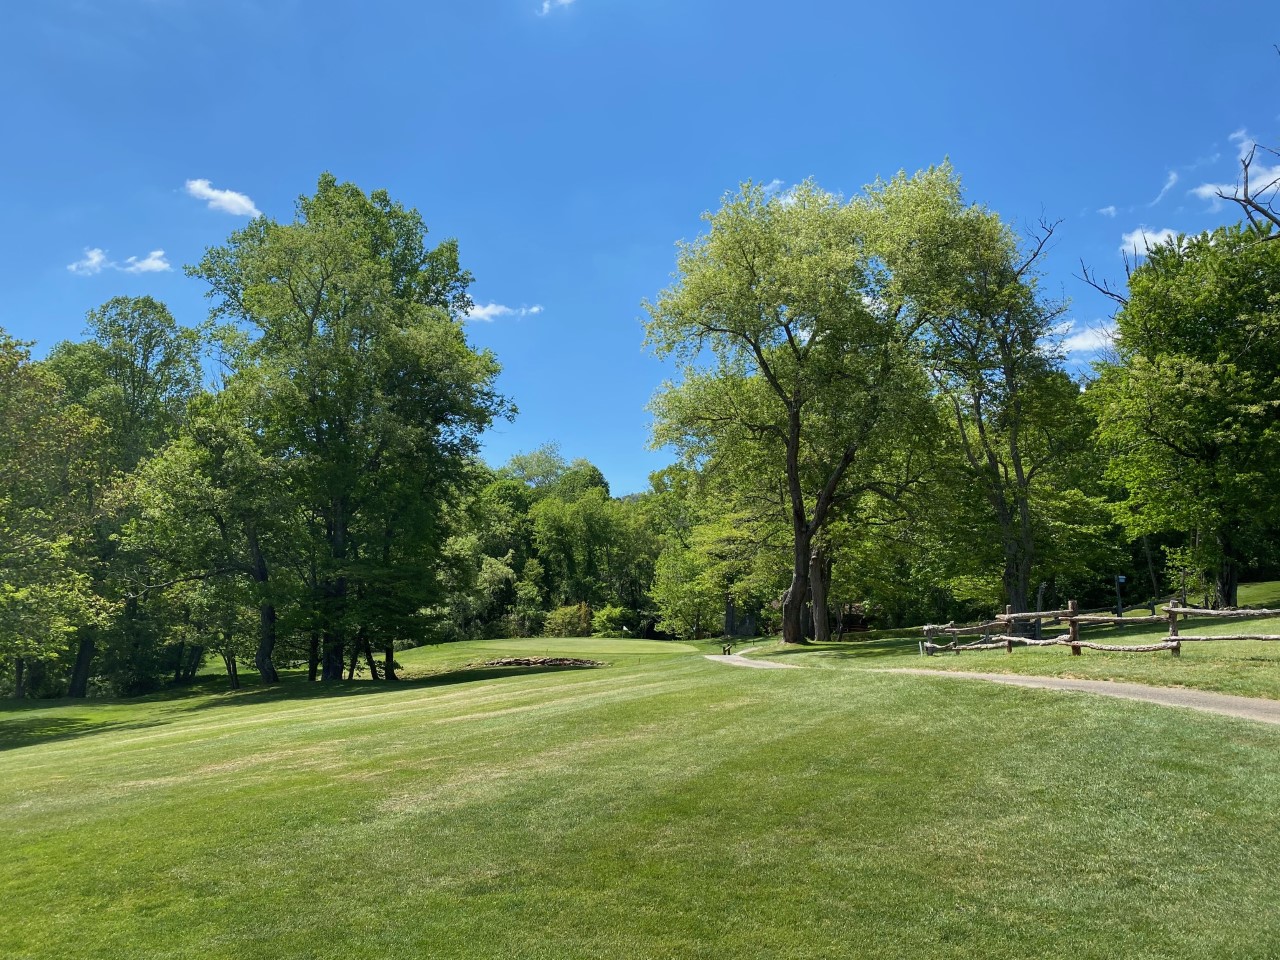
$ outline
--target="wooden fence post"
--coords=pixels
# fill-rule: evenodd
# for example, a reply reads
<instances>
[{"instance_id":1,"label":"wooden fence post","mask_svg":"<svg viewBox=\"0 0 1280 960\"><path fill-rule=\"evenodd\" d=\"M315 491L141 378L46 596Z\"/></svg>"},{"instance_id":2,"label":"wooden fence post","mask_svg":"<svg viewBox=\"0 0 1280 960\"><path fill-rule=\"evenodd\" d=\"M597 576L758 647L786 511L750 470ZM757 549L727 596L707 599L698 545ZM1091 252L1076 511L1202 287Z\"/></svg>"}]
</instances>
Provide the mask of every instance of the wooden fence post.
<instances>
[{"instance_id":1,"label":"wooden fence post","mask_svg":"<svg viewBox=\"0 0 1280 960\"><path fill-rule=\"evenodd\" d=\"M1171 648L1171 654L1175 657L1180 657L1180 643L1177 639L1179 635L1179 629L1176 610L1172 608L1175 606L1171 600L1169 615L1169 639L1177 641L1177 645Z\"/></svg>"},{"instance_id":2,"label":"wooden fence post","mask_svg":"<svg viewBox=\"0 0 1280 960\"><path fill-rule=\"evenodd\" d=\"M1068 609L1070 614L1069 625L1069 639L1071 644L1072 656L1081 656L1081 647L1078 645L1080 630L1079 624L1075 618L1078 612L1078 602L1074 599L1068 601Z\"/></svg>"}]
</instances>

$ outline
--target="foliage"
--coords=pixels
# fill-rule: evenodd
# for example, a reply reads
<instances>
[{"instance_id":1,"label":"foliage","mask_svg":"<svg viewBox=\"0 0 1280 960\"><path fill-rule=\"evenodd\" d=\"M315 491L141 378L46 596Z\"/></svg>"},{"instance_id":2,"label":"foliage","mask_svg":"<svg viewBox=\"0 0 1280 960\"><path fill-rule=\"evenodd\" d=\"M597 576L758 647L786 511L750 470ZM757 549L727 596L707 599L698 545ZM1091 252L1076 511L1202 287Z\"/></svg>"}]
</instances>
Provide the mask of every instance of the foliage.
<instances>
[{"instance_id":1,"label":"foliage","mask_svg":"<svg viewBox=\"0 0 1280 960\"><path fill-rule=\"evenodd\" d=\"M583 603L558 607L548 612L543 625L543 635L550 637L582 637L591 636L593 628L592 614L590 609L584 601Z\"/></svg>"},{"instance_id":2,"label":"foliage","mask_svg":"<svg viewBox=\"0 0 1280 960\"><path fill-rule=\"evenodd\" d=\"M811 552L825 526L871 491L891 496L900 483L910 484L914 457L909 449L920 436L896 429L904 419L929 422L923 379L908 350L909 332L883 298L857 208L807 182L781 198L752 183L726 198L720 210L706 215L708 233L679 249L677 281L648 306L647 341L660 355L673 355L682 363L680 383L665 385L653 402L656 445L673 444L689 465L732 477L725 486L784 520L790 532L791 585L783 599L783 635L788 642L801 642L801 609L809 593Z\"/></svg>"},{"instance_id":3,"label":"foliage","mask_svg":"<svg viewBox=\"0 0 1280 960\"><path fill-rule=\"evenodd\" d=\"M1066 304L1051 302L1041 294L1035 271L1055 227L1042 223L1040 233L1024 244L995 213L965 201L959 180L948 163L907 177L904 173L872 186L862 204L872 245L883 266L883 297L912 322L918 348L951 431L938 453L949 461L947 479L978 499L982 507L970 510L977 524L969 529L987 535L1000 546L994 563L1003 567L1002 585L1006 601L1019 611L1029 609L1034 578L1051 579L1055 574L1044 565L1046 527L1067 522L1068 513L1048 517L1052 504L1065 498L1079 504L1089 499L1077 485L1087 476L1092 423L1079 400L1079 388L1061 369L1050 344ZM1070 553L1075 539L1092 542L1086 530L1059 538L1049 557Z\"/></svg>"},{"instance_id":4,"label":"foliage","mask_svg":"<svg viewBox=\"0 0 1280 960\"><path fill-rule=\"evenodd\" d=\"M596 636L609 637L621 637L634 635L636 631L637 617L633 611L614 605L607 605L593 612L592 619L592 634Z\"/></svg>"},{"instance_id":5,"label":"foliage","mask_svg":"<svg viewBox=\"0 0 1280 960\"><path fill-rule=\"evenodd\" d=\"M438 600L437 577L446 530L445 504L472 480L471 465L480 433L495 416L509 415L512 407L493 390L499 366L491 353L470 349L460 321L471 303L466 291L472 277L460 265L453 240L429 249L423 219L378 190L368 195L325 174L313 196L299 198L295 220L285 225L259 217L189 271L209 284L214 316L245 324L256 333L241 361L262 386L264 444L268 455L284 464L300 509L309 516L316 567L314 621L323 638L323 677L337 680L345 662L380 645L390 661L395 640L423 630L422 610Z\"/></svg>"},{"instance_id":6,"label":"foliage","mask_svg":"<svg viewBox=\"0 0 1280 960\"><path fill-rule=\"evenodd\" d=\"M1186 535L1190 550L1181 554L1181 563L1212 570L1218 602L1233 606L1240 572L1271 537L1280 519L1273 494L1280 479L1280 355L1280 243L1261 243L1253 228L1231 227L1155 247L1131 276L1128 300L1116 316L1118 332L1115 360L1099 366L1099 378L1086 395L1099 420L1099 435L1111 454L1106 473L1125 493L1118 517L1132 536L1176 530Z\"/></svg>"}]
</instances>

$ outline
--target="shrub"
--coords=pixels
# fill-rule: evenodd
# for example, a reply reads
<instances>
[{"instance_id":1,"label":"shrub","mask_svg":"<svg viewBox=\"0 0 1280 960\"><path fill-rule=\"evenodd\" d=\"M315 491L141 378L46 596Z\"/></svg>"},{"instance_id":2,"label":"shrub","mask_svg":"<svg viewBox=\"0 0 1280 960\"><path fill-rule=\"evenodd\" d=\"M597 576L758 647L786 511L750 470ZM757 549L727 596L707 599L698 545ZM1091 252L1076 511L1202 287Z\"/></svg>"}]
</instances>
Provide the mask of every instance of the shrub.
<instances>
[{"instance_id":1,"label":"shrub","mask_svg":"<svg viewBox=\"0 0 1280 960\"><path fill-rule=\"evenodd\" d=\"M636 626L637 618L634 611L616 605L608 605L595 612L592 618L592 628L595 635L606 637L622 637L634 635Z\"/></svg>"},{"instance_id":2,"label":"shrub","mask_svg":"<svg viewBox=\"0 0 1280 960\"><path fill-rule=\"evenodd\" d=\"M542 635L549 637L581 637L590 636L592 631L592 618L590 609L586 603L561 607L547 613Z\"/></svg>"}]
</instances>

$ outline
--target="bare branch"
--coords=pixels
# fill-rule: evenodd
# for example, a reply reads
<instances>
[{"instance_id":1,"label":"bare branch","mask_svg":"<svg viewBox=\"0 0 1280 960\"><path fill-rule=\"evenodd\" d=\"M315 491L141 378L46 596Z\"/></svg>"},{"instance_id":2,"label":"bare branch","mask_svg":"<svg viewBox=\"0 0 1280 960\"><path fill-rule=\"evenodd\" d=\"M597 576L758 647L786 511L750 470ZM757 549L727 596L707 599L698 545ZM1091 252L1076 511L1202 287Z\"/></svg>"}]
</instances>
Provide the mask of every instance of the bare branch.
<instances>
[{"instance_id":1,"label":"bare branch","mask_svg":"<svg viewBox=\"0 0 1280 960\"><path fill-rule=\"evenodd\" d=\"M1096 273L1092 273L1081 258L1081 273L1075 276L1097 291L1115 302L1122 307L1127 306L1128 298L1113 288L1106 279L1097 280ZM1126 275L1128 276L1131 271L1126 257Z\"/></svg>"},{"instance_id":2,"label":"bare branch","mask_svg":"<svg viewBox=\"0 0 1280 960\"><path fill-rule=\"evenodd\" d=\"M1218 197L1235 203L1241 207L1250 223L1261 235L1260 240L1267 241L1280 238L1280 231L1271 228L1280 228L1280 213L1275 208L1275 198L1268 200L1263 199L1265 194L1275 190L1280 183L1280 177L1273 179L1259 190L1251 189L1250 174L1258 146L1256 142L1241 160L1242 171L1240 187L1235 193L1229 194L1221 190L1215 191ZM1265 219L1269 224L1259 222L1258 217ZM1277 151L1264 148L1273 153Z\"/></svg>"}]
</instances>

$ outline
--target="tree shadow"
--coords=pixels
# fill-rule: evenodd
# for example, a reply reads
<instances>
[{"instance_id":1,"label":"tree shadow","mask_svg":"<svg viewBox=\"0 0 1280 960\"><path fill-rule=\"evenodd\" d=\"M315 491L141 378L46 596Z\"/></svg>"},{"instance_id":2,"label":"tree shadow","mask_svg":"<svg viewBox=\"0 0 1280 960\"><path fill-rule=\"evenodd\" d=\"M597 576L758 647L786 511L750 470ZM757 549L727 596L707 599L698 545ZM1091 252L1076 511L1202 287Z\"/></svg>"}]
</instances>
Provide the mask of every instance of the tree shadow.
<instances>
[{"instance_id":1,"label":"tree shadow","mask_svg":"<svg viewBox=\"0 0 1280 960\"><path fill-rule=\"evenodd\" d=\"M226 697L206 699L189 707L190 712L226 707L247 706L285 701L306 701L371 696L412 690L437 688L521 676L589 670L599 668L579 665L565 666L540 665L509 667L466 667L425 676L407 677L394 681L359 679L324 682L310 682L304 678L286 679L277 685L252 687L230 692Z\"/></svg>"},{"instance_id":2,"label":"tree shadow","mask_svg":"<svg viewBox=\"0 0 1280 960\"><path fill-rule=\"evenodd\" d=\"M23 719L7 720L0 724L0 753L33 745L75 739L100 733L144 729L163 725L166 720L104 722L88 717L59 717L40 716Z\"/></svg>"},{"instance_id":3,"label":"tree shadow","mask_svg":"<svg viewBox=\"0 0 1280 960\"><path fill-rule=\"evenodd\" d=\"M869 659L888 656L896 656L917 651L917 640L909 638L886 638L882 639L855 641L836 641L824 643L812 642L805 645L773 651L767 655L767 659L784 658L802 654L818 656L829 659Z\"/></svg>"},{"instance_id":4,"label":"tree shadow","mask_svg":"<svg viewBox=\"0 0 1280 960\"><path fill-rule=\"evenodd\" d=\"M544 665L516 667L467 667L421 677L409 677L397 681L345 680L326 683L309 681L302 675L287 677L278 685L246 685L237 690L229 690L224 678L216 678L133 698L5 702L0 717L0 751L123 731L164 726L179 717L208 710L295 701L331 700L446 687L515 677L598 669L583 665L561 666ZM177 709L153 718L112 720L94 716L95 707L173 703ZM44 715L47 709L68 706L79 708L85 715L72 717ZM6 717L30 711L41 715ZM197 702L184 706L183 701L200 697Z\"/></svg>"}]
</instances>

